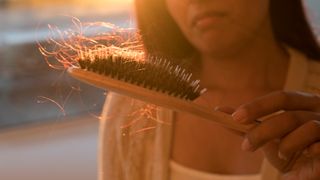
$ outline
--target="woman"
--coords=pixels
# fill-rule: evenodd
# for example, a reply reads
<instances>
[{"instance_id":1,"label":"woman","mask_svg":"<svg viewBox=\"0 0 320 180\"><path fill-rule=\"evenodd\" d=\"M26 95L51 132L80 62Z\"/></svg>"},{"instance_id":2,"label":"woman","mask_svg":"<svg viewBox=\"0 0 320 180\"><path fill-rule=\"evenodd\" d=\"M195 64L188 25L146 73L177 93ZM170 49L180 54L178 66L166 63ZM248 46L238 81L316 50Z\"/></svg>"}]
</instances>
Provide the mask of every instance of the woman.
<instances>
[{"instance_id":1,"label":"woman","mask_svg":"<svg viewBox=\"0 0 320 180\"><path fill-rule=\"evenodd\" d=\"M209 90L196 100L197 104L208 106L232 115L235 121L245 124L252 123L257 119L264 119L261 123L244 135L223 128L214 123L182 113L174 113L169 110L145 111L157 118L156 125L152 124L152 130L132 135L135 128L145 128L152 122L142 112L138 117L136 112L146 106L143 102L134 101L129 98L111 93L108 95L101 125L101 149L100 179L128 179L132 180L157 179L161 180L242 179L276 179L281 178L290 179L320 179L320 98L312 89L320 88L320 64L315 59L320 59L320 48L306 20L301 0L225 0L221 1L207 0L136 0L138 22L147 53L184 60L177 63L187 66L202 81L202 85Z\"/></svg>"}]
</instances>

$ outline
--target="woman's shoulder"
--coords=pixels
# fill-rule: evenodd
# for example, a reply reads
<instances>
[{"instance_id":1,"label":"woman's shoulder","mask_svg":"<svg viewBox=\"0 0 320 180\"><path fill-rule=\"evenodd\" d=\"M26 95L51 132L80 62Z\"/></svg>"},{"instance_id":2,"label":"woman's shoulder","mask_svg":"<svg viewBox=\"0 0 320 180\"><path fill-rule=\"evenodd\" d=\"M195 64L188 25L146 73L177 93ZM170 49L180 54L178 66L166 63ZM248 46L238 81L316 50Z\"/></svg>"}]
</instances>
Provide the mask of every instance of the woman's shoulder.
<instances>
[{"instance_id":1,"label":"woman's shoulder","mask_svg":"<svg viewBox=\"0 0 320 180\"><path fill-rule=\"evenodd\" d=\"M287 49L291 57L290 70L289 74L291 73L292 77L291 80L301 82L301 85L299 82L299 88L303 88L300 90L304 90L310 92L314 92L314 90L317 90L317 92L320 92L320 59L312 59L307 57L307 55L300 51L296 49L289 46L286 46Z\"/></svg>"},{"instance_id":2,"label":"woman's shoulder","mask_svg":"<svg viewBox=\"0 0 320 180\"><path fill-rule=\"evenodd\" d=\"M309 59L308 62L308 67L309 73L317 75L320 75L320 59Z\"/></svg>"},{"instance_id":3,"label":"woman's shoulder","mask_svg":"<svg viewBox=\"0 0 320 180\"><path fill-rule=\"evenodd\" d=\"M319 93L320 93L320 59L318 60L312 59L308 59L308 72L306 80L306 84L308 91Z\"/></svg>"}]
</instances>

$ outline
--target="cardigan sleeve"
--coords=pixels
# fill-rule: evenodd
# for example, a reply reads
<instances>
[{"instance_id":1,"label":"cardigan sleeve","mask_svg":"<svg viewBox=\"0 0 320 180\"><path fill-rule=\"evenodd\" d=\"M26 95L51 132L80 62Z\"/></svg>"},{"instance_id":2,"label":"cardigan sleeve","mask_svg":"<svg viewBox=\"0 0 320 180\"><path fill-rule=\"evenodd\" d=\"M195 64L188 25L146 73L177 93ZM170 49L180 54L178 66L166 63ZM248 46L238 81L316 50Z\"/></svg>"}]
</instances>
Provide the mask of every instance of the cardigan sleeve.
<instances>
[{"instance_id":1,"label":"cardigan sleeve","mask_svg":"<svg viewBox=\"0 0 320 180\"><path fill-rule=\"evenodd\" d=\"M100 123L99 142L99 180L147 180L151 179L156 180L167 180L168 172L167 166L169 158L171 130L172 112L134 99L111 92L107 96Z\"/></svg>"}]
</instances>

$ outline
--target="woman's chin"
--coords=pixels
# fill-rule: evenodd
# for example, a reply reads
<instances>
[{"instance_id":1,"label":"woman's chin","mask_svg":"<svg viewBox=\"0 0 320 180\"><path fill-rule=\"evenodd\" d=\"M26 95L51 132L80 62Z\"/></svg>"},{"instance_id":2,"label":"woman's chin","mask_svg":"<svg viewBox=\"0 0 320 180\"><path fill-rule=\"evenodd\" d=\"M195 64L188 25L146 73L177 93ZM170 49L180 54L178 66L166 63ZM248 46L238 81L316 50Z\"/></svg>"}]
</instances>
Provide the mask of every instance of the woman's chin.
<instances>
[{"instance_id":1,"label":"woman's chin","mask_svg":"<svg viewBox=\"0 0 320 180\"><path fill-rule=\"evenodd\" d=\"M216 41L212 41L208 42L202 42L202 43L198 45L198 49L201 53L205 55L209 55L219 57L221 57L229 55L234 48L233 49L232 45L218 42Z\"/></svg>"},{"instance_id":2,"label":"woman's chin","mask_svg":"<svg viewBox=\"0 0 320 180\"><path fill-rule=\"evenodd\" d=\"M242 42L241 41L236 39L237 38L232 39L231 37L233 37L231 35L227 37L223 35L219 35L211 34L210 35L202 36L202 38L198 38L194 44L196 46L198 50L204 54L209 54L217 57L228 56L233 54L236 53L239 48L242 44Z\"/></svg>"}]
</instances>

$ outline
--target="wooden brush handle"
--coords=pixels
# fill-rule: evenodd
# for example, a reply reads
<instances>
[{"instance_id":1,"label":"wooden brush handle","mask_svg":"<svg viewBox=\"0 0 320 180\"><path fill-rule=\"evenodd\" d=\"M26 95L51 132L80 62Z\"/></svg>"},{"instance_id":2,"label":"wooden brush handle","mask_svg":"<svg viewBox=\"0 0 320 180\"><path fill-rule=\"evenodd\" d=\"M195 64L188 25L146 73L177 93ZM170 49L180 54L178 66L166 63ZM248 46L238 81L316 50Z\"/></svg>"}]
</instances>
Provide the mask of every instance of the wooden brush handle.
<instances>
[{"instance_id":1,"label":"wooden brush handle","mask_svg":"<svg viewBox=\"0 0 320 180\"><path fill-rule=\"evenodd\" d=\"M173 97L171 96L144 88L128 83L95 73L77 68L69 68L68 71L73 77L80 80L97 87L105 89L125 95L150 103L157 105L180 112L185 112L209 120L219 123L222 126L238 131L242 132L246 132L254 126L242 125L234 121L231 116L225 113L219 111L215 111L198 105L192 102Z\"/></svg>"}]
</instances>

